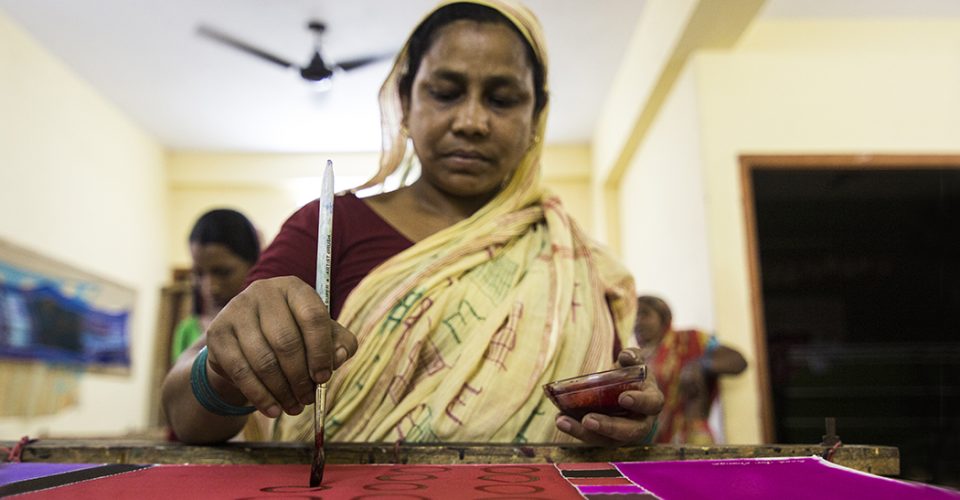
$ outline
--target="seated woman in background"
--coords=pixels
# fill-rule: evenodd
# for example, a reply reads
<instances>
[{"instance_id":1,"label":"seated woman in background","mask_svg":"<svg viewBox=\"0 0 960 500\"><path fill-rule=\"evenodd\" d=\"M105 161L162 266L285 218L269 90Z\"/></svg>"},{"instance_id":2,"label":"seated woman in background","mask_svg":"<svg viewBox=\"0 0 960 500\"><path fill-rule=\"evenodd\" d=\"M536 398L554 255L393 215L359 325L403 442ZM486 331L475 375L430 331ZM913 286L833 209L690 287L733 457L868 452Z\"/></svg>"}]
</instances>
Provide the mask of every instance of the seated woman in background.
<instances>
[{"instance_id":1,"label":"seated woman in background","mask_svg":"<svg viewBox=\"0 0 960 500\"><path fill-rule=\"evenodd\" d=\"M188 239L192 259L193 291L193 310L191 315L181 321L176 327L171 344L171 361L174 361L202 335L213 319L228 302L242 290L247 274L260 255L259 237L252 223L242 213L229 209L214 209L203 214L194 225Z\"/></svg>"},{"instance_id":2,"label":"seated woman in background","mask_svg":"<svg viewBox=\"0 0 960 500\"><path fill-rule=\"evenodd\" d=\"M274 440L314 442L313 411L315 384L329 381L325 427L327 441L486 442L547 442L579 440L613 445L642 443L650 430L663 399L652 377L635 390L623 392L619 401L626 417L589 413L580 420L558 415L541 390L545 382L641 362L635 346L614 355L615 345L631 346L636 290L628 271L580 231L558 199L541 186L540 164L547 113L547 62L539 23L526 8L506 0L443 3L420 23L401 50L380 92L384 145L379 172L364 187L382 185L389 175L417 165L420 176L398 189L361 199L349 192L334 197L330 304L324 304L314 289L316 274L318 203L310 203L289 218L250 274L251 284L222 310L203 337L168 374L163 389L163 406L176 433L185 442L208 443L227 440L243 428L255 408L268 422ZM211 391L191 392L202 385Z\"/></svg>"},{"instance_id":3,"label":"seated woman in background","mask_svg":"<svg viewBox=\"0 0 960 500\"><path fill-rule=\"evenodd\" d=\"M655 443L687 444L714 444L714 436L708 425L708 418L711 406L718 394L717 376L743 373L747 365L742 355L734 349L719 344L716 337L697 330L685 330L677 331L672 328L672 312L664 300L653 296L642 296L637 299L638 307L634 333L649 367L655 375L664 396L664 405L658 420Z\"/></svg>"}]
</instances>

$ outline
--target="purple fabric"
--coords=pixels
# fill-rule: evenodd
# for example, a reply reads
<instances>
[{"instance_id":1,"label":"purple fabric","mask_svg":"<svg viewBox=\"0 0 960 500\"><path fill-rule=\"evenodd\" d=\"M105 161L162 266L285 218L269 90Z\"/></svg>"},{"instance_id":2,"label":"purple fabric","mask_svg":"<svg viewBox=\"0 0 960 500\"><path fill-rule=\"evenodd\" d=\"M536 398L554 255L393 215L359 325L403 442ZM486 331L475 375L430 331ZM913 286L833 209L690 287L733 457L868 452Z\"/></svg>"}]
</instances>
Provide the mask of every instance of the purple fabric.
<instances>
[{"instance_id":1,"label":"purple fabric","mask_svg":"<svg viewBox=\"0 0 960 500\"><path fill-rule=\"evenodd\" d=\"M99 466L101 464L81 464L69 463L67 464L57 463L31 462L23 463L20 462L16 463L0 463L0 486L20 481L32 479L83 469Z\"/></svg>"},{"instance_id":2,"label":"purple fabric","mask_svg":"<svg viewBox=\"0 0 960 500\"><path fill-rule=\"evenodd\" d=\"M960 492L921 484L891 479L857 471L828 462L818 457L805 458L780 458L614 463L624 476L665 500L693 498L730 499L760 499L781 498L821 500L834 499L868 498L873 500L888 499L960 499Z\"/></svg>"}]
</instances>

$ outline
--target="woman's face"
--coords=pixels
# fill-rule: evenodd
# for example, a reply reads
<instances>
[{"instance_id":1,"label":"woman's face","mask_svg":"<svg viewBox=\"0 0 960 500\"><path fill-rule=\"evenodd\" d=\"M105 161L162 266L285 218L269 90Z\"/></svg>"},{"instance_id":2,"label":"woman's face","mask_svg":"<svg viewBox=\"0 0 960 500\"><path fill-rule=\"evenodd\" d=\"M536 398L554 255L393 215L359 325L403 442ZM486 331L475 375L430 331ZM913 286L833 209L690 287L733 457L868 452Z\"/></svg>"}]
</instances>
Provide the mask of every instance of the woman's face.
<instances>
[{"instance_id":1,"label":"woman's face","mask_svg":"<svg viewBox=\"0 0 960 500\"><path fill-rule=\"evenodd\" d=\"M240 257L223 244L215 243L202 244L196 243L190 243L190 249L193 262L193 273L195 282L199 288L205 306L209 306L218 310L224 307L226 303L240 292L251 264Z\"/></svg>"},{"instance_id":2,"label":"woman's face","mask_svg":"<svg viewBox=\"0 0 960 500\"><path fill-rule=\"evenodd\" d=\"M665 326L658 312L654 308L639 302L634 330L635 335L638 341L641 345L659 342L660 339L665 330Z\"/></svg>"},{"instance_id":3,"label":"woman's face","mask_svg":"<svg viewBox=\"0 0 960 500\"><path fill-rule=\"evenodd\" d=\"M431 47L426 51L413 82L409 98L404 100L404 119L422 167L421 177L440 191L459 197L484 196L498 191L506 178L515 170L531 143L534 132L534 93L532 69L524 44L514 31L502 24L459 20L437 29Z\"/></svg>"}]
</instances>

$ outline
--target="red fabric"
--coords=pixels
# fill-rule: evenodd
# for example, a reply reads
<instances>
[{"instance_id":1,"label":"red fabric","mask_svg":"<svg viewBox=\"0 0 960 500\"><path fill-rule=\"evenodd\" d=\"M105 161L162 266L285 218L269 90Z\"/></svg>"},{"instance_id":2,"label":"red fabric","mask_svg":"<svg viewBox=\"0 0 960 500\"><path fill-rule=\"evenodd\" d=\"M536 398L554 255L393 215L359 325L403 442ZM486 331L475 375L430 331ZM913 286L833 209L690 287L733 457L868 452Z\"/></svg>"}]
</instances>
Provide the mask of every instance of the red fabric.
<instances>
[{"instance_id":1,"label":"red fabric","mask_svg":"<svg viewBox=\"0 0 960 500\"><path fill-rule=\"evenodd\" d=\"M21 498L70 499L135 498L140 499L185 498L223 499L284 497L338 499L365 498L405 498L409 495L422 498L450 499L455 498L474 498L581 499L580 495L551 464L495 465L328 465L320 488L308 488L309 465L159 465L148 468L25 494Z\"/></svg>"},{"instance_id":2,"label":"red fabric","mask_svg":"<svg viewBox=\"0 0 960 500\"><path fill-rule=\"evenodd\" d=\"M331 255L331 310L333 318L337 318L348 295L369 272L388 259L413 245L412 241L401 234L376 213L363 201L351 193L335 196L333 215ZM282 276L295 276L314 287L316 278L317 238L319 211L319 204L315 201L304 206L288 218L273 241L262 253L260 258L247 276L247 285L257 280Z\"/></svg>"}]
</instances>

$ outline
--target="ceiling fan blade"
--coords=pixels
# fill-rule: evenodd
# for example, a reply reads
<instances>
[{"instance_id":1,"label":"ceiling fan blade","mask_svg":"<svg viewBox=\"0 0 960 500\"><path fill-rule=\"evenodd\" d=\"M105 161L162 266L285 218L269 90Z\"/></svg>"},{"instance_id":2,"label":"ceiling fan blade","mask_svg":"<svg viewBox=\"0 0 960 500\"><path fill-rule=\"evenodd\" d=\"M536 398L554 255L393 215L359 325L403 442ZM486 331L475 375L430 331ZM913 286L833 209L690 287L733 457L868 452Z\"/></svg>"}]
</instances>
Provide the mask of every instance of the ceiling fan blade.
<instances>
[{"instance_id":1,"label":"ceiling fan blade","mask_svg":"<svg viewBox=\"0 0 960 500\"><path fill-rule=\"evenodd\" d=\"M393 57L393 54L380 54L382 55L371 56L349 60L337 63L336 66L346 71L354 69L373 63Z\"/></svg>"},{"instance_id":2,"label":"ceiling fan blade","mask_svg":"<svg viewBox=\"0 0 960 500\"><path fill-rule=\"evenodd\" d=\"M208 26L200 25L197 29L198 34L241 50L272 63L287 68L299 68L299 66L275 55L265 51Z\"/></svg>"}]
</instances>

